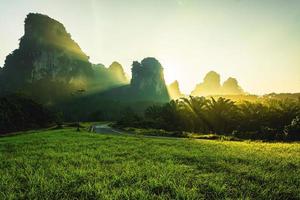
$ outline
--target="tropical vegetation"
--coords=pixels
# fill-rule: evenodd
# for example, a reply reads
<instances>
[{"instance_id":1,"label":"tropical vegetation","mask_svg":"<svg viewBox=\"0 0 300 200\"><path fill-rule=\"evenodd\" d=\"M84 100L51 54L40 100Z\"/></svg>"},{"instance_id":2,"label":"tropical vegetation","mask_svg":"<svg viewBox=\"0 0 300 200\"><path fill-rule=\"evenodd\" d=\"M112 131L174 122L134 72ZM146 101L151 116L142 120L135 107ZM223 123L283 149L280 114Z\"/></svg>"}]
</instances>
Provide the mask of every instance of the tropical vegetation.
<instances>
[{"instance_id":1,"label":"tropical vegetation","mask_svg":"<svg viewBox=\"0 0 300 200\"><path fill-rule=\"evenodd\" d=\"M147 108L143 116L135 114L134 112L126 112L117 124L121 127L135 127L152 128L176 131L184 131L202 133L210 133L228 135L232 135L243 138L251 139L274 140L300 140L300 125L299 121L300 111L300 101L291 99L281 100L272 100L261 102L250 102L246 101L237 103L231 100L220 97L217 99L213 98L209 99L204 97L197 97L191 96L188 98L181 98L162 105L160 104L153 105Z\"/></svg>"}]
</instances>

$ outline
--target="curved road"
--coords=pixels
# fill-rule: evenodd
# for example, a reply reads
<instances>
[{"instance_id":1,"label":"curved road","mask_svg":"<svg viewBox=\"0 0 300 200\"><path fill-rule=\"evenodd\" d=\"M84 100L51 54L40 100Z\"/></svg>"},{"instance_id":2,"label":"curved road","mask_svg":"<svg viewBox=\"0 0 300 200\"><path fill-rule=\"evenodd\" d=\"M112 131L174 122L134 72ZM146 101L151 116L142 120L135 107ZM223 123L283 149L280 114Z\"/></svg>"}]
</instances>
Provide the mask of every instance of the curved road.
<instances>
[{"instance_id":1,"label":"curved road","mask_svg":"<svg viewBox=\"0 0 300 200\"><path fill-rule=\"evenodd\" d=\"M102 133L106 134L104 133L113 134L123 134L126 132L122 132L112 128L112 127L109 126L109 123L104 123L106 124L100 124L92 125L90 128L90 132L98 133Z\"/></svg>"},{"instance_id":2,"label":"curved road","mask_svg":"<svg viewBox=\"0 0 300 200\"><path fill-rule=\"evenodd\" d=\"M89 131L94 133L103 134L107 134L124 135L136 137L157 138L162 139L176 139L174 140L183 139L188 139L186 138L175 137L165 136L159 136L141 135L136 135L135 133L129 132L124 131L115 129L109 126L109 123L105 123L101 124L95 124L90 126Z\"/></svg>"}]
</instances>

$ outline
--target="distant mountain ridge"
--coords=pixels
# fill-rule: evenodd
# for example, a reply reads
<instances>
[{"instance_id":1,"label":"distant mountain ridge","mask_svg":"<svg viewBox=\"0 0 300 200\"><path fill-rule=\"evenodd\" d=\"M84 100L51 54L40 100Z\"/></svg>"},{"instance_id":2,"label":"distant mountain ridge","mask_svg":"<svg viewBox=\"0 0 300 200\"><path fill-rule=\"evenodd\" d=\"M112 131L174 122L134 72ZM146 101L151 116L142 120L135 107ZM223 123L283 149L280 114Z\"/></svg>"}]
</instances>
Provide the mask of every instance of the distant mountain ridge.
<instances>
[{"instance_id":1,"label":"distant mountain ridge","mask_svg":"<svg viewBox=\"0 0 300 200\"><path fill-rule=\"evenodd\" d=\"M202 83L197 84L195 88L191 93L192 96L200 96L221 95L242 95L246 94L243 90L239 85L237 80L236 79L231 77L226 80L221 86L221 84L220 80L221 80L220 76L217 72L213 71L209 71L204 78Z\"/></svg>"}]
</instances>

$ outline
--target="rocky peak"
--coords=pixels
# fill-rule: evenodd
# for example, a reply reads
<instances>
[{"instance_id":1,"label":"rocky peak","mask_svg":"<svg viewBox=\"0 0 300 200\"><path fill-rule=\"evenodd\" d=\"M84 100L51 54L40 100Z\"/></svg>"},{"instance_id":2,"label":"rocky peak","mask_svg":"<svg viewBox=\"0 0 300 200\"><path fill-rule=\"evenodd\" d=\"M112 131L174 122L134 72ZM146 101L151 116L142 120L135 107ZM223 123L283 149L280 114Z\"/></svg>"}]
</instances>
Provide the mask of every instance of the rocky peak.
<instances>
[{"instance_id":1,"label":"rocky peak","mask_svg":"<svg viewBox=\"0 0 300 200\"><path fill-rule=\"evenodd\" d=\"M203 83L207 86L212 88L213 89L219 89L220 85L221 87L220 80L220 75L214 71L211 71L207 73L204 79Z\"/></svg>"},{"instance_id":2,"label":"rocky peak","mask_svg":"<svg viewBox=\"0 0 300 200\"><path fill-rule=\"evenodd\" d=\"M179 84L178 80L176 80L169 85L169 86L173 88L175 88L179 90Z\"/></svg>"},{"instance_id":3,"label":"rocky peak","mask_svg":"<svg viewBox=\"0 0 300 200\"><path fill-rule=\"evenodd\" d=\"M182 94L180 90L179 83L176 79L175 81L171 83L168 87L168 91L170 96L172 99L176 99L184 96L184 94Z\"/></svg>"},{"instance_id":4,"label":"rocky peak","mask_svg":"<svg viewBox=\"0 0 300 200\"><path fill-rule=\"evenodd\" d=\"M131 86L134 90L138 90L143 93L147 96L149 95L155 97L159 96L165 99L168 98L168 93L164 78L163 69L163 68L159 62L159 61L154 58L149 57L142 60L141 63L137 62L138 61L133 62L132 67L132 73Z\"/></svg>"},{"instance_id":5,"label":"rocky peak","mask_svg":"<svg viewBox=\"0 0 300 200\"><path fill-rule=\"evenodd\" d=\"M60 49L64 51L67 51L77 57L83 60L88 61L89 57L84 53L82 51L78 44L72 39L70 34L66 30L63 24L45 15L35 13L31 13L26 16L25 22L24 29L25 34L20 41L20 48L30 46L36 47L53 48Z\"/></svg>"},{"instance_id":6,"label":"rocky peak","mask_svg":"<svg viewBox=\"0 0 300 200\"><path fill-rule=\"evenodd\" d=\"M208 72L203 80L203 82L198 84L192 92L191 95L196 96L200 96L219 95L231 95L244 94L242 88L238 85L238 81L234 78L228 78L221 86L220 82L220 75L213 71L209 71L211 72Z\"/></svg>"},{"instance_id":7,"label":"rocky peak","mask_svg":"<svg viewBox=\"0 0 300 200\"><path fill-rule=\"evenodd\" d=\"M196 87L192 92L191 95L196 96L202 95L204 96L216 94L220 94L221 93L220 88L221 88L220 79L220 75L214 71L209 71L204 78L202 83L199 83Z\"/></svg>"},{"instance_id":8,"label":"rocky peak","mask_svg":"<svg viewBox=\"0 0 300 200\"><path fill-rule=\"evenodd\" d=\"M230 77L223 83L222 90L223 90L222 93L225 94L242 94L244 93L243 89L239 86L238 81L234 78Z\"/></svg>"},{"instance_id":9,"label":"rocky peak","mask_svg":"<svg viewBox=\"0 0 300 200\"><path fill-rule=\"evenodd\" d=\"M160 92L165 88L165 82L163 73L163 69L160 63L154 58L146 58L141 61L141 63L137 62L138 61L133 62L132 69L132 76L131 83L132 87L134 87L141 90L151 90L159 93Z\"/></svg>"},{"instance_id":10,"label":"rocky peak","mask_svg":"<svg viewBox=\"0 0 300 200\"><path fill-rule=\"evenodd\" d=\"M71 94L74 90L86 88L88 84L88 78L94 74L93 70L87 56L80 48L78 44L74 41L61 23L45 15L30 13L25 20L25 29L24 34L20 40L19 47L6 57L5 63L2 72L0 83L2 82L6 84L1 84L2 90L8 93L17 91L21 91L31 96L35 99L43 99L42 102L52 102L61 97Z\"/></svg>"},{"instance_id":11,"label":"rocky peak","mask_svg":"<svg viewBox=\"0 0 300 200\"><path fill-rule=\"evenodd\" d=\"M24 35L20 40L19 48L15 50L12 54L8 55L5 62L4 70L7 76L13 75L11 82L19 82L23 84L26 82L33 82L45 79L54 81L58 80L65 83L72 81L77 77L81 76L82 77L90 75L92 71L91 65L88 60L88 56L81 50L78 44L74 41L61 23L45 15L29 13L25 20L25 31ZM13 76L17 72L19 77ZM17 78L21 80L15 81L14 78Z\"/></svg>"},{"instance_id":12,"label":"rocky peak","mask_svg":"<svg viewBox=\"0 0 300 200\"><path fill-rule=\"evenodd\" d=\"M129 82L128 81L123 68L121 64L115 61L109 66L109 68L108 69L111 74L117 79L118 79L118 81L125 83Z\"/></svg>"}]
</instances>

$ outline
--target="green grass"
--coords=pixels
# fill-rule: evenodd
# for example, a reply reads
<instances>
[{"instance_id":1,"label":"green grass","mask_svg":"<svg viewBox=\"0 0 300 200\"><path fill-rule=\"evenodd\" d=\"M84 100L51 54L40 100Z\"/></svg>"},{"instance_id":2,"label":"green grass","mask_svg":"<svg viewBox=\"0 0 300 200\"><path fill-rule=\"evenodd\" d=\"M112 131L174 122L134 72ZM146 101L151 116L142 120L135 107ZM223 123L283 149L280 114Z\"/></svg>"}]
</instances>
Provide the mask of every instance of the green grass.
<instances>
[{"instance_id":1,"label":"green grass","mask_svg":"<svg viewBox=\"0 0 300 200\"><path fill-rule=\"evenodd\" d=\"M225 199L300 199L300 143L285 143L235 142L230 141L150 138L144 137L122 136L99 134L91 134L83 131L78 134L74 129L69 129L33 132L11 136L0 137L0 199Z\"/></svg>"},{"instance_id":2,"label":"green grass","mask_svg":"<svg viewBox=\"0 0 300 200\"><path fill-rule=\"evenodd\" d=\"M213 134L203 134L197 133L185 132L181 133L177 131L168 131L161 129L152 129L128 127L125 127L120 129L131 134L133 134L137 136L143 136L141 135L147 136L151 136L170 137L178 137L194 139L216 140L235 141L241 141L243 140L232 136L221 135Z\"/></svg>"}]
</instances>

